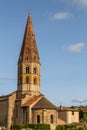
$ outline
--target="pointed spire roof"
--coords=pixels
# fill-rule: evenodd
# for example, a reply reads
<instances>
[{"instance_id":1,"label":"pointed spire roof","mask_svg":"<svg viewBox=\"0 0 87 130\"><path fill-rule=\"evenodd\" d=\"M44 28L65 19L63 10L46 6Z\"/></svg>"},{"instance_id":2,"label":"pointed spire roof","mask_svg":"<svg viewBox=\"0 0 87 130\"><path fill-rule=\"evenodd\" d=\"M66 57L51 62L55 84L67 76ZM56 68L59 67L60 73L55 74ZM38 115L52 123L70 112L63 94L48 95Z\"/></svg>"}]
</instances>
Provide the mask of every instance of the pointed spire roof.
<instances>
[{"instance_id":1,"label":"pointed spire roof","mask_svg":"<svg viewBox=\"0 0 87 130\"><path fill-rule=\"evenodd\" d=\"M30 62L33 62L40 63L39 58L38 49L37 48L36 41L35 37L34 30L31 17L29 13L28 17L25 31L23 41L21 50L19 58L19 63L21 61L25 62L26 60Z\"/></svg>"}]
</instances>

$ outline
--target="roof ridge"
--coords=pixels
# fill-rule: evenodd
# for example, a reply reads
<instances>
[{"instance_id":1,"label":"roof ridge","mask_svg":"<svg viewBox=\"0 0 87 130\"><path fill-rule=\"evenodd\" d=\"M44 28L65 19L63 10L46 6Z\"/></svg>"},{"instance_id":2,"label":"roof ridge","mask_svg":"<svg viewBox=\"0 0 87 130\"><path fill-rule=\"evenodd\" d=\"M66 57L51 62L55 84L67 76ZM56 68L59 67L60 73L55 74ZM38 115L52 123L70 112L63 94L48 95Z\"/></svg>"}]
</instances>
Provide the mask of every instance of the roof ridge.
<instances>
[{"instance_id":1,"label":"roof ridge","mask_svg":"<svg viewBox=\"0 0 87 130\"><path fill-rule=\"evenodd\" d=\"M30 99L23 104L22 107L29 106L32 104L36 101L38 100L36 99L38 99L42 96L44 95L41 94L39 95L35 96L37 95L35 95Z\"/></svg>"}]
</instances>

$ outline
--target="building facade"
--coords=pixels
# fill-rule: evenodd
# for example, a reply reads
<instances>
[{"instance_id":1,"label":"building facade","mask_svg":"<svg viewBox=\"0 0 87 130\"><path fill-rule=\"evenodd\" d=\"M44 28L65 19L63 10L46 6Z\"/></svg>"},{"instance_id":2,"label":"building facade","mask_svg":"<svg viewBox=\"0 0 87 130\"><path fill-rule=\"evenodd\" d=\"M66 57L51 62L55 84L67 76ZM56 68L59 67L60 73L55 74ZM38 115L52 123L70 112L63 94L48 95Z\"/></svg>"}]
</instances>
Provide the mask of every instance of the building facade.
<instances>
[{"instance_id":1,"label":"building facade","mask_svg":"<svg viewBox=\"0 0 87 130\"><path fill-rule=\"evenodd\" d=\"M70 124L74 122L77 123L79 122L79 115L78 108L70 107L64 107L60 106L58 109L58 123L62 125L66 124Z\"/></svg>"},{"instance_id":2,"label":"building facade","mask_svg":"<svg viewBox=\"0 0 87 130\"><path fill-rule=\"evenodd\" d=\"M16 91L5 96L0 97L0 125L4 125L5 127L9 128L14 124L26 124L35 123L33 124L42 123L46 123L51 125L51 129L54 130L55 130L56 126L57 124L58 126L58 112L56 106L49 101L40 91L40 69L41 65L40 64L40 60L37 47L36 42L33 25L32 24L32 20L30 14L28 17L24 35L23 41L19 57L18 62L18 80L17 91Z\"/></svg>"}]
</instances>

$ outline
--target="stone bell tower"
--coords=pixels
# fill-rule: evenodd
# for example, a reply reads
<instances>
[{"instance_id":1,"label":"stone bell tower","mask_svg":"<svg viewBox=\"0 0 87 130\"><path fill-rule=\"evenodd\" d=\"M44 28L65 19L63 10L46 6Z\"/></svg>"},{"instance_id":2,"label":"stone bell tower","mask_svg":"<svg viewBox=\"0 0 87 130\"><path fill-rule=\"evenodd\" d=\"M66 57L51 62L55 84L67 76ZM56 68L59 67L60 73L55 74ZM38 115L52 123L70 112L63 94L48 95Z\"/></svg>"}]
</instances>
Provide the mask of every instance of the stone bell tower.
<instances>
[{"instance_id":1,"label":"stone bell tower","mask_svg":"<svg viewBox=\"0 0 87 130\"><path fill-rule=\"evenodd\" d=\"M37 47L35 38L34 29L32 24L32 20L30 15L28 15L28 17L25 31L22 45L19 57L18 64L18 81L17 96L20 97L26 95L30 95L32 96L40 94L40 60Z\"/></svg>"}]
</instances>

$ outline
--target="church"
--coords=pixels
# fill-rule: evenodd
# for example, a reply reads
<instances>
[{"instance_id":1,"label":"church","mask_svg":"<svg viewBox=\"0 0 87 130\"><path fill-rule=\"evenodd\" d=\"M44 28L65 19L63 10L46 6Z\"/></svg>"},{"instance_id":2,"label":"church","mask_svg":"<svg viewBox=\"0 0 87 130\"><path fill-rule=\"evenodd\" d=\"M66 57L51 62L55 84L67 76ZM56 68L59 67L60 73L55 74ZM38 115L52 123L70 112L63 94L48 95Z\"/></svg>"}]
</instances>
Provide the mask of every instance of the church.
<instances>
[{"instance_id":1,"label":"church","mask_svg":"<svg viewBox=\"0 0 87 130\"><path fill-rule=\"evenodd\" d=\"M33 124L42 123L50 124L51 128L51 130L55 130L56 126L62 121L65 115L64 112L67 112L64 110L65 111L60 110L60 115L58 118L58 111L57 107L46 98L40 91L40 66L41 68L39 53L38 55L38 50L36 42L34 30L31 17L32 16L28 15L27 22L25 30L24 36L20 53L19 57L18 62L17 86L17 90L9 94L4 96L0 96L0 125L4 126L10 129L11 125L16 124L28 124L35 123ZM68 111L70 112L74 111L75 118L74 122L79 122L78 110L73 109ZM69 116L71 120L70 114L69 112ZM67 121L64 122L67 123ZM60 120L59 118L60 116Z\"/></svg>"}]
</instances>

